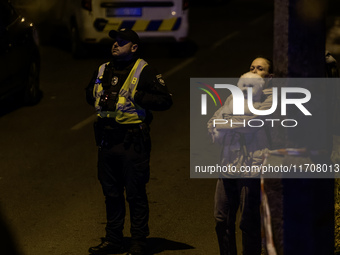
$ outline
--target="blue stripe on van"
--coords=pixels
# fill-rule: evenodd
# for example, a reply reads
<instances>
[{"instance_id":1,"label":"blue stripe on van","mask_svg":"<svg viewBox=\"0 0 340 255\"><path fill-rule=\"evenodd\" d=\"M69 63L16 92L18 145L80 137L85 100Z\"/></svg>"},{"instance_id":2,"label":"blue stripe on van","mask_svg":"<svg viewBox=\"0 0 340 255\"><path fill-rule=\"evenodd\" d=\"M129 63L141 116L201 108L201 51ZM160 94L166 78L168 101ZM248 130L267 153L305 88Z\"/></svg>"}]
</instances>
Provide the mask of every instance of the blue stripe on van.
<instances>
[{"instance_id":1,"label":"blue stripe on van","mask_svg":"<svg viewBox=\"0 0 340 255\"><path fill-rule=\"evenodd\" d=\"M162 22L162 20L151 20L146 29L146 31L157 31L160 26Z\"/></svg>"},{"instance_id":2,"label":"blue stripe on van","mask_svg":"<svg viewBox=\"0 0 340 255\"><path fill-rule=\"evenodd\" d=\"M178 30L181 24L181 18L177 18L176 23L174 25L172 29L172 31L177 30Z\"/></svg>"},{"instance_id":3,"label":"blue stripe on van","mask_svg":"<svg viewBox=\"0 0 340 255\"><path fill-rule=\"evenodd\" d=\"M147 26L143 31L158 31L163 21L164 20L151 20ZM101 19L96 19L94 23L94 27L95 27L97 31L101 31L105 30L105 26L108 25L110 25L109 20ZM133 29L133 27L136 23L136 20L126 20L122 21L118 29L125 28ZM168 30L174 31L179 29L181 25L182 19L178 17L172 28Z\"/></svg>"},{"instance_id":4,"label":"blue stripe on van","mask_svg":"<svg viewBox=\"0 0 340 255\"><path fill-rule=\"evenodd\" d=\"M125 21L124 21L121 23L120 28L125 28L132 29L132 28L136 22L135 20L127 20Z\"/></svg>"}]
</instances>

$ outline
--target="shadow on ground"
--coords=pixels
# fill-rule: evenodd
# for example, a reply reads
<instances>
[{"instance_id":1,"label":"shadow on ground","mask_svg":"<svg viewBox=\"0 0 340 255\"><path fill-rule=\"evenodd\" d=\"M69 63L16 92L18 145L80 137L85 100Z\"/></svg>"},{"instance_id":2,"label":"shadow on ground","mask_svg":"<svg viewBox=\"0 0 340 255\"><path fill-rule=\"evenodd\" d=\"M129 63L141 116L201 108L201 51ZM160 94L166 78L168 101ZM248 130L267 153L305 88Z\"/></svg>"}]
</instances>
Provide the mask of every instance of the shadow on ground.
<instances>
[{"instance_id":1,"label":"shadow on ground","mask_svg":"<svg viewBox=\"0 0 340 255\"><path fill-rule=\"evenodd\" d=\"M192 246L184 243L168 240L164 238L150 237L152 238L147 238L147 243L148 251L147 255L153 255L161 253L165 251L178 251L192 249L196 249ZM131 238L125 237L123 241L124 251L124 252L120 254L126 254L127 250L131 243ZM102 242L106 239L102 236L101 240Z\"/></svg>"},{"instance_id":2,"label":"shadow on ground","mask_svg":"<svg viewBox=\"0 0 340 255\"><path fill-rule=\"evenodd\" d=\"M167 250L174 250L172 251L179 250L177 251L183 250L194 249L194 247L190 245L183 243L169 240L162 238L149 238L147 239L149 251L149 255L157 254Z\"/></svg>"},{"instance_id":3,"label":"shadow on ground","mask_svg":"<svg viewBox=\"0 0 340 255\"><path fill-rule=\"evenodd\" d=\"M18 246L12 235L12 234L7 225L5 217L2 214L0 210L0 237L1 254L5 254L16 255L22 254L18 251Z\"/></svg>"}]
</instances>

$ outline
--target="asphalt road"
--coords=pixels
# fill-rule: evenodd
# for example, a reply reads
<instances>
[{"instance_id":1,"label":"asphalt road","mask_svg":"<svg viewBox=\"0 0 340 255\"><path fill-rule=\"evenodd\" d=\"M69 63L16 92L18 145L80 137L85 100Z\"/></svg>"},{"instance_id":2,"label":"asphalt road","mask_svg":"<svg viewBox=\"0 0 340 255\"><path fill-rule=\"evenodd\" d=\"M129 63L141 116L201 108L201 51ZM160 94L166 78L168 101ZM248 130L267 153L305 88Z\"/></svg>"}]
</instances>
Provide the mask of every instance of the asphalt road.
<instances>
[{"instance_id":1,"label":"asphalt road","mask_svg":"<svg viewBox=\"0 0 340 255\"><path fill-rule=\"evenodd\" d=\"M23 255L73 255L86 254L89 247L98 244L104 235L105 219L104 199L96 174L96 149L93 136L92 126L94 111L85 101L84 90L95 69L107 59L105 55L101 54L78 60L73 59L69 51L55 45L41 46L42 67L41 72L41 86L44 94L41 102L37 106L13 109L0 117L1 144L0 149L0 189L1 213L13 236L16 244ZM190 17L190 38L193 43L189 48L196 52L188 57L173 57L164 45L146 45L145 50L145 59L164 74L166 82L173 94L174 106L167 112L155 112L152 127L153 148L151 158L151 178L148 187L150 206L150 233L149 243L152 254L177 255L197 255L218 254L218 247L214 229L213 206L216 179L189 179L189 91L190 77L238 77L248 70L251 60L258 55L272 56L272 7L270 3L257 3L251 0L243 0L208 6L196 2L191 8ZM129 220L126 216L125 236L129 237Z\"/></svg>"}]
</instances>

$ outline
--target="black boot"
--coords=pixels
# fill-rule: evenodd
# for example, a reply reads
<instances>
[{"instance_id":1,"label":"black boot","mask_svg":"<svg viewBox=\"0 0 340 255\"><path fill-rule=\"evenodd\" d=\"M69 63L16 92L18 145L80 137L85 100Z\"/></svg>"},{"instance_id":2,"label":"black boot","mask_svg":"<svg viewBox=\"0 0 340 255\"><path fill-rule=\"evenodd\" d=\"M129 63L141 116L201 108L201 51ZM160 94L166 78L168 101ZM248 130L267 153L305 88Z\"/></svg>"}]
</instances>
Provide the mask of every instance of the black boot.
<instances>
[{"instance_id":1,"label":"black boot","mask_svg":"<svg viewBox=\"0 0 340 255\"><path fill-rule=\"evenodd\" d=\"M119 254L124 252L124 247L120 244L113 243L108 241L104 239L101 244L100 244L97 246L89 248L89 253L97 255L102 255L115 254Z\"/></svg>"}]
</instances>

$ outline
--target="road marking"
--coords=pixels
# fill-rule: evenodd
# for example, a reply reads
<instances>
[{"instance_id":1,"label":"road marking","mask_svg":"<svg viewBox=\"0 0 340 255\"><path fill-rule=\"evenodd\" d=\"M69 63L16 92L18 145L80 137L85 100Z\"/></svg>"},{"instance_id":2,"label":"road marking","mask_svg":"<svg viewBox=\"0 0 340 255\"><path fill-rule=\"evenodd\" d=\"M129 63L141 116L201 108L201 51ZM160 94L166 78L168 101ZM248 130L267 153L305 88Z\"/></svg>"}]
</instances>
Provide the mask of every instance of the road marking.
<instances>
[{"instance_id":1,"label":"road marking","mask_svg":"<svg viewBox=\"0 0 340 255\"><path fill-rule=\"evenodd\" d=\"M95 114L96 115L91 115L91 116L75 125L70 129L72 130L78 130L91 123L97 119L97 115Z\"/></svg>"},{"instance_id":2,"label":"road marking","mask_svg":"<svg viewBox=\"0 0 340 255\"><path fill-rule=\"evenodd\" d=\"M196 57L192 57L194 58L190 58L178 65L172 69L165 73L164 74L163 76L167 78L169 77L178 71L191 63L195 60L196 60Z\"/></svg>"},{"instance_id":3,"label":"road marking","mask_svg":"<svg viewBox=\"0 0 340 255\"><path fill-rule=\"evenodd\" d=\"M227 41L240 34L240 31L236 31L224 37L215 43L214 43L210 49L210 50L214 50L221 45Z\"/></svg>"},{"instance_id":4,"label":"road marking","mask_svg":"<svg viewBox=\"0 0 340 255\"><path fill-rule=\"evenodd\" d=\"M210 50L214 50L218 47L220 46L227 41L237 36L241 33L241 30L238 30L224 37L218 41L214 44L212 46L210 49ZM255 19L248 23L249 26L255 26L264 21L270 14L271 13L267 13Z\"/></svg>"},{"instance_id":5,"label":"road marking","mask_svg":"<svg viewBox=\"0 0 340 255\"><path fill-rule=\"evenodd\" d=\"M269 12L265 14L250 22L249 25L254 26L252 25L257 25L262 22L266 20L267 17L272 15L271 12Z\"/></svg>"}]
</instances>

